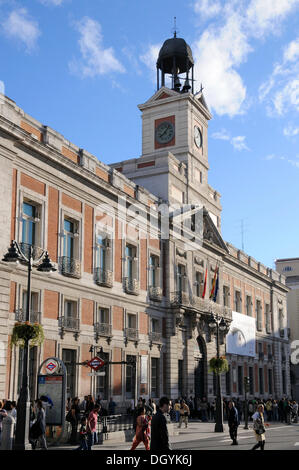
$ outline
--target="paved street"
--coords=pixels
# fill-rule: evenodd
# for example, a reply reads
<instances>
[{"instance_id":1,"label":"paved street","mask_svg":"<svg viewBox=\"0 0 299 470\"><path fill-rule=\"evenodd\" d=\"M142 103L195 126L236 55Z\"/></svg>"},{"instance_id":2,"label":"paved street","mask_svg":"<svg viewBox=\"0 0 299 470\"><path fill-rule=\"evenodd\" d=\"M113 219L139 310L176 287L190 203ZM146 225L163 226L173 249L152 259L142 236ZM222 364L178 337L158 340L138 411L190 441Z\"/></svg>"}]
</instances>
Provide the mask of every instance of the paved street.
<instances>
[{"instance_id":1,"label":"paved street","mask_svg":"<svg viewBox=\"0 0 299 470\"><path fill-rule=\"evenodd\" d=\"M250 430L244 430L244 423L239 428L238 438L239 446L231 446L231 441L229 437L228 427L225 423L223 433L214 433L214 423L203 423L191 422L187 429L181 428L179 436L174 436L170 438L171 444L173 450L233 450L250 450L256 441L254 437L251 424L249 424ZM273 424L267 429L265 450L299 450L299 424L287 425L280 423ZM105 441L105 445L95 445L92 450L129 450L131 446L131 442L118 444L114 442ZM70 450L76 448L73 446L62 446L58 449L65 450ZM137 450L143 450L144 446L141 443Z\"/></svg>"}]
</instances>

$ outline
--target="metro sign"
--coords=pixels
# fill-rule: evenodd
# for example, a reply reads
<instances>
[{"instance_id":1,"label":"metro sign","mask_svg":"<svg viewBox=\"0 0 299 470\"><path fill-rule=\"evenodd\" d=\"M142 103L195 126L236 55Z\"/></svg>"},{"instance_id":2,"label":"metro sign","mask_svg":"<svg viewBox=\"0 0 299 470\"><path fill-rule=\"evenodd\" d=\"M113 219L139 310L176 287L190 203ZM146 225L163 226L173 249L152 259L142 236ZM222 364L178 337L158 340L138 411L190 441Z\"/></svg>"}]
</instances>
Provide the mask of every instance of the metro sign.
<instances>
[{"instance_id":1,"label":"metro sign","mask_svg":"<svg viewBox=\"0 0 299 470\"><path fill-rule=\"evenodd\" d=\"M86 364L94 370L96 371L103 366L105 362L100 358L99 357L95 357Z\"/></svg>"},{"instance_id":2,"label":"metro sign","mask_svg":"<svg viewBox=\"0 0 299 470\"><path fill-rule=\"evenodd\" d=\"M53 374L56 370L57 368L58 370L58 363L55 361L49 360L46 365L46 370L48 374Z\"/></svg>"}]
</instances>

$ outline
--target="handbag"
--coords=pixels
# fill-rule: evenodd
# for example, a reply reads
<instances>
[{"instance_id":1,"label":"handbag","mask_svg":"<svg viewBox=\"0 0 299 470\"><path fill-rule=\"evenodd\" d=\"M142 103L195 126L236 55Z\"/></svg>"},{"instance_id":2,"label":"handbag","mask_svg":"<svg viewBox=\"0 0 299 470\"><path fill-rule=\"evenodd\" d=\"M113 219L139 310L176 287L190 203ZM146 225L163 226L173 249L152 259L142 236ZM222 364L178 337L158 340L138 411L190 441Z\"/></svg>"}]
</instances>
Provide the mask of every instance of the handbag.
<instances>
[{"instance_id":1,"label":"handbag","mask_svg":"<svg viewBox=\"0 0 299 470\"><path fill-rule=\"evenodd\" d=\"M30 438L35 439L37 439L43 433L41 429L40 423L37 420L31 427L29 433Z\"/></svg>"},{"instance_id":2,"label":"handbag","mask_svg":"<svg viewBox=\"0 0 299 470\"><path fill-rule=\"evenodd\" d=\"M72 410L69 410L65 418L66 421L71 423L72 422L74 421L74 418L72 414Z\"/></svg>"}]
</instances>

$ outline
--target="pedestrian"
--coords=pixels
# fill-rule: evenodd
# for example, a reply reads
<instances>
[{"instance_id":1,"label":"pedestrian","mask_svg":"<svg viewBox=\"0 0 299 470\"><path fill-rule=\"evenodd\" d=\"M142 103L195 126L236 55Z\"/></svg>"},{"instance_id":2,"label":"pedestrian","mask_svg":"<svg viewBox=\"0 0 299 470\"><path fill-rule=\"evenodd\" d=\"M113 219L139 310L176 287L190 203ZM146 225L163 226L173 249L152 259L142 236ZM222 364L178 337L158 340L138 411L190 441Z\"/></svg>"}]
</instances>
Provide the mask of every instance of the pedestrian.
<instances>
[{"instance_id":1,"label":"pedestrian","mask_svg":"<svg viewBox=\"0 0 299 470\"><path fill-rule=\"evenodd\" d=\"M87 421L87 444L88 450L92 450L92 445L94 444L97 425L99 407L96 405L90 412Z\"/></svg>"},{"instance_id":2,"label":"pedestrian","mask_svg":"<svg viewBox=\"0 0 299 470\"><path fill-rule=\"evenodd\" d=\"M231 445L238 445L237 438L237 433L239 424L239 420L238 411L233 401L230 401L228 405L228 424L229 428L230 436L232 440L233 441Z\"/></svg>"},{"instance_id":3,"label":"pedestrian","mask_svg":"<svg viewBox=\"0 0 299 470\"><path fill-rule=\"evenodd\" d=\"M85 416L83 416L81 420L80 425L79 437L80 443L79 447L74 450L88 450L87 441L87 420Z\"/></svg>"},{"instance_id":4,"label":"pedestrian","mask_svg":"<svg viewBox=\"0 0 299 470\"><path fill-rule=\"evenodd\" d=\"M171 449L169 442L169 437L166 418L165 414L169 412L169 399L166 397L162 397L159 402L159 406L155 415L153 416L151 424L151 437L150 450L153 452L169 452Z\"/></svg>"},{"instance_id":5,"label":"pedestrian","mask_svg":"<svg viewBox=\"0 0 299 470\"><path fill-rule=\"evenodd\" d=\"M45 411L43 407L42 401L39 399L35 401L36 407L36 420L30 429L30 441L32 445L32 450L36 450L37 441L43 449L43 450L47 450L46 435L46 418Z\"/></svg>"},{"instance_id":6,"label":"pedestrian","mask_svg":"<svg viewBox=\"0 0 299 470\"><path fill-rule=\"evenodd\" d=\"M190 411L188 406L185 402L185 400L181 400L180 405L179 411L180 413L180 417L179 426L177 427L181 428L182 421L183 422L185 423L185 428L189 427L188 426L188 418L190 415Z\"/></svg>"},{"instance_id":7,"label":"pedestrian","mask_svg":"<svg viewBox=\"0 0 299 470\"><path fill-rule=\"evenodd\" d=\"M180 404L178 400L177 399L175 400L174 409L176 417L176 423L179 423L180 417Z\"/></svg>"},{"instance_id":8,"label":"pedestrian","mask_svg":"<svg viewBox=\"0 0 299 470\"><path fill-rule=\"evenodd\" d=\"M289 425L291 425L292 409L292 404L290 400L287 400L286 406L285 407L286 419L286 423Z\"/></svg>"},{"instance_id":9,"label":"pedestrian","mask_svg":"<svg viewBox=\"0 0 299 470\"><path fill-rule=\"evenodd\" d=\"M279 417L278 416L278 405L277 400L273 400L272 409L272 417L273 421L278 421Z\"/></svg>"},{"instance_id":10,"label":"pedestrian","mask_svg":"<svg viewBox=\"0 0 299 470\"><path fill-rule=\"evenodd\" d=\"M2 401L0 401L0 446L1 444L2 427L2 422L5 417L7 416L7 411L2 407L4 406Z\"/></svg>"},{"instance_id":11,"label":"pedestrian","mask_svg":"<svg viewBox=\"0 0 299 470\"><path fill-rule=\"evenodd\" d=\"M266 408L267 415L267 419L268 421L272 421L272 401L269 399L268 399L265 406Z\"/></svg>"},{"instance_id":12,"label":"pedestrian","mask_svg":"<svg viewBox=\"0 0 299 470\"><path fill-rule=\"evenodd\" d=\"M147 415L146 416L146 411L144 407L140 407L138 411L137 421L136 426L136 432L133 441L132 445L131 450L135 450L138 445L142 442L143 442L146 450L150 450L149 435L150 437L150 424L151 416Z\"/></svg>"},{"instance_id":13,"label":"pedestrian","mask_svg":"<svg viewBox=\"0 0 299 470\"><path fill-rule=\"evenodd\" d=\"M265 441L265 435L266 429L265 431L264 414L264 406L261 404L259 404L256 411L253 416L253 429L254 431L257 444L255 444L251 450L255 450L259 448L264 451Z\"/></svg>"},{"instance_id":14,"label":"pedestrian","mask_svg":"<svg viewBox=\"0 0 299 470\"><path fill-rule=\"evenodd\" d=\"M77 435L78 425L80 418L79 398L75 397L72 402L71 408L69 414L68 413L69 419L70 424L71 422L71 429L70 444L74 445L77 444Z\"/></svg>"},{"instance_id":15,"label":"pedestrian","mask_svg":"<svg viewBox=\"0 0 299 470\"><path fill-rule=\"evenodd\" d=\"M87 396L86 409L86 413L87 417L89 416L90 412L94 409L95 405L94 398L90 395Z\"/></svg>"},{"instance_id":16,"label":"pedestrian","mask_svg":"<svg viewBox=\"0 0 299 470\"><path fill-rule=\"evenodd\" d=\"M215 416L216 402L214 398L210 406L211 421L213 421L211 422L215 421Z\"/></svg>"},{"instance_id":17,"label":"pedestrian","mask_svg":"<svg viewBox=\"0 0 299 470\"><path fill-rule=\"evenodd\" d=\"M200 402L201 418L202 422L207 422L207 404L206 397L203 397L202 401Z\"/></svg>"},{"instance_id":18,"label":"pedestrian","mask_svg":"<svg viewBox=\"0 0 299 470\"><path fill-rule=\"evenodd\" d=\"M298 421L298 403L295 401L293 401L292 406L292 421L295 423L299 422Z\"/></svg>"},{"instance_id":19,"label":"pedestrian","mask_svg":"<svg viewBox=\"0 0 299 470\"><path fill-rule=\"evenodd\" d=\"M109 415L115 415L115 409L117 405L116 404L113 400L113 397L110 397L110 399L108 407L108 411Z\"/></svg>"},{"instance_id":20,"label":"pedestrian","mask_svg":"<svg viewBox=\"0 0 299 470\"><path fill-rule=\"evenodd\" d=\"M156 405L154 401L150 398L148 404L148 405L152 410L152 415L156 413Z\"/></svg>"}]
</instances>

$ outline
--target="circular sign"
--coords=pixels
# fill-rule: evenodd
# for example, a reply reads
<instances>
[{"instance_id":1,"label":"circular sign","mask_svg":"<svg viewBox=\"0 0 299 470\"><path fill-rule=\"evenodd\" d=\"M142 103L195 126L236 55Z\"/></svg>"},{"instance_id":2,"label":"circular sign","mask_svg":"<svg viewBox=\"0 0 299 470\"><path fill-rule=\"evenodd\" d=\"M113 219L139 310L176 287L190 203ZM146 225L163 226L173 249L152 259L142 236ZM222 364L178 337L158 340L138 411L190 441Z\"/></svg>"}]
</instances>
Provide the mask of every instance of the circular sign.
<instances>
[{"instance_id":1,"label":"circular sign","mask_svg":"<svg viewBox=\"0 0 299 470\"><path fill-rule=\"evenodd\" d=\"M58 362L52 359L50 359L46 362L45 367L47 375L48 374L52 374L58 371L59 367L59 366Z\"/></svg>"}]
</instances>

